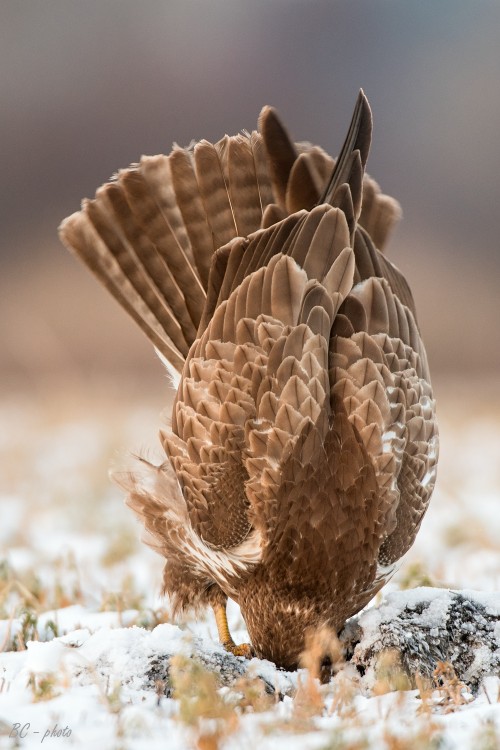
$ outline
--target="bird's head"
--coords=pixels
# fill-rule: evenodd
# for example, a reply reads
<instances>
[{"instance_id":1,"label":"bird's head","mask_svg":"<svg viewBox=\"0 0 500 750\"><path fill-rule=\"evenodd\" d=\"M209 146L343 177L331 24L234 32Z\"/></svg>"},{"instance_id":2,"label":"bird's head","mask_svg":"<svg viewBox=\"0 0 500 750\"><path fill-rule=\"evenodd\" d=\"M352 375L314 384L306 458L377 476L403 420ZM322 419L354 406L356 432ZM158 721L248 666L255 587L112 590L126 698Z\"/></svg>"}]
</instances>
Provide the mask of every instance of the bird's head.
<instances>
[{"instance_id":1,"label":"bird's head","mask_svg":"<svg viewBox=\"0 0 500 750\"><path fill-rule=\"evenodd\" d=\"M270 660L278 666L288 670L294 670L304 663L302 656L308 649L318 633L324 632L326 627L335 630L335 625L326 614L323 607L306 595L301 595L294 592L279 592L274 589L268 590L261 588L244 595L240 600L240 607L247 627L254 652L257 657Z\"/></svg>"}]
</instances>

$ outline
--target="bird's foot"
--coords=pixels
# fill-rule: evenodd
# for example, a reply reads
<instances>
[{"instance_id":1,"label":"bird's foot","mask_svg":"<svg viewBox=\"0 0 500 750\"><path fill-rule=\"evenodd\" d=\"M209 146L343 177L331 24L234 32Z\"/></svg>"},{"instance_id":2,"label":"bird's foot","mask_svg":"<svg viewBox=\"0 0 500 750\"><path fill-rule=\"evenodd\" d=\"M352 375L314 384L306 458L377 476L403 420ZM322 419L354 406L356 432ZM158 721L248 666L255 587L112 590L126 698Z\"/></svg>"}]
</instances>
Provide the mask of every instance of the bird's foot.
<instances>
[{"instance_id":1,"label":"bird's foot","mask_svg":"<svg viewBox=\"0 0 500 750\"><path fill-rule=\"evenodd\" d=\"M230 640L222 643L225 650L231 653L236 656L241 656L247 659L251 659L254 655L253 650L250 643L243 643L238 645L234 643L234 642L231 638Z\"/></svg>"},{"instance_id":2,"label":"bird's foot","mask_svg":"<svg viewBox=\"0 0 500 750\"><path fill-rule=\"evenodd\" d=\"M248 659L252 658L254 654L251 645L248 643L244 643L239 645L235 644L230 634L227 619L226 608L225 604L218 604L213 607L220 641L225 649L227 651L237 656L242 656Z\"/></svg>"}]
</instances>

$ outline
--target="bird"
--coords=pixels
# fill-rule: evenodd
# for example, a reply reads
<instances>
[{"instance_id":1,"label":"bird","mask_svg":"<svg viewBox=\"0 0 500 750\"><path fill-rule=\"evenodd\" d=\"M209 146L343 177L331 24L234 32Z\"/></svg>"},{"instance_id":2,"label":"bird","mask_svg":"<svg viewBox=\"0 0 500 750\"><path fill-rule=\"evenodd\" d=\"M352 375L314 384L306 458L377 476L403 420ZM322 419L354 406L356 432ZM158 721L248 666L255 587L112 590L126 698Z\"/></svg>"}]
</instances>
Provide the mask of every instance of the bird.
<instances>
[{"instance_id":1,"label":"bird","mask_svg":"<svg viewBox=\"0 0 500 750\"><path fill-rule=\"evenodd\" d=\"M59 227L63 244L81 259L146 334L169 372L175 392L171 417L159 429L164 458L158 465L141 456L115 478L127 492L126 502L144 523L147 543L164 557L163 593L169 597L174 613L213 607L220 641L233 655L268 659L284 669L298 668L308 635L326 627L337 633L386 583L415 539L434 489L439 448L435 401L412 293L404 276L385 254L387 240L402 211L397 201L384 193L365 170L372 134L372 113L364 92L360 90L345 140L336 160L310 142L294 142L274 107L264 106L256 130L225 137L213 144L203 139L184 148L175 144L168 155L147 156L116 174ZM228 597L239 605L251 642L236 645L229 630L226 611Z\"/></svg>"}]
</instances>

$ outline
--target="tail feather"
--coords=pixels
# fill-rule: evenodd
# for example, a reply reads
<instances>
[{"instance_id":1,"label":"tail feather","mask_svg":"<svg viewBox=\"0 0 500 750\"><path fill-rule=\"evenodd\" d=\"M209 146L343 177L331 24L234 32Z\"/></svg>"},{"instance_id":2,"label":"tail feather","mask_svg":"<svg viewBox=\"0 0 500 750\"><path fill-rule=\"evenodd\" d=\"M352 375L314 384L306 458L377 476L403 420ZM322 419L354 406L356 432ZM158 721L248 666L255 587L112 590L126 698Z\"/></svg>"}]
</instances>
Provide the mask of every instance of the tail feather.
<instances>
[{"instance_id":1,"label":"tail feather","mask_svg":"<svg viewBox=\"0 0 500 750\"><path fill-rule=\"evenodd\" d=\"M363 197L362 208L359 222L368 233L372 239L376 247L382 251L386 244L389 235L395 225L401 217L401 208L398 202L393 198L387 195L382 194L379 186L375 180L365 177L363 188Z\"/></svg>"},{"instance_id":2,"label":"tail feather","mask_svg":"<svg viewBox=\"0 0 500 750\"><path fill-rule=\"evenodd\" d=\"M228 139L227 153L228 157L228 183L231 203L233 210L238 235L244 237L253 232L260 225L262 214L261 197L259 193L255 162L250 140L242 136L238 136Z\"/></svg>"},{"instance_id":3,"label":"tail feather","mask_svg":"<svg viewBox=\"0 0 500 750\"><path fill-rule=\"evenodd\" d=\"M121 217L117 218L106 195L113 186L107 186L97 193L96 200L87 202L86 208L90 220L111 254L115 257L124 277L128 279L136 291L142 298L147 307L154 316L176 348L183 354L187 353L188 348L179 325L169 308L159 293L152 278L150 277L142 260L136 253L140 250L137 246L133 249L128 243L121 222Z\"/></svg>"},{"instance_id":4,"label":"tail feather","mask_svg":"<svg viewBox=\"0 0 500 750\"><path fill-rule=\"evenodd\" d=\"M172 244L177 245L186 258L187 262L193 266L194 262L193 254L174 188L171 178L170 157L163 155L143 156L137 169L144 179L158 207L160 214L169 227L172 235Z\"/></svg>"},{"instance_id":5,"label":"tail feather","mask_svg":"<svg viewBox=\"0 0 500 750\"><path fill-rule=\"evenodd\" d=\"M286 190L291 170L298 155L297 151L286 130L273 107L265 106L261 112L259 119L259 128L262 134L268 158L274 196L277 203L282 207L286 208Z\"/></svg>"},{"instance_id":6,"label":"tail feather","mask_svg":"<svg viewBox=\"0 0 500 750\"><path fill-rule=\"evenodd\" d=\"M118 302L130 315L158 350L177 370L181 371L184 360L184 356L166 336L164 331L157 318L147 306L142 295L137 291L123 272L116 260L92 225L87 214L82 211L73 214L64 220L60 228L60 232L65 242L86 265L89 269Z\"/></svg>"},{"instance_id":7,"label":"tail feather","mask_svg":"<svg viewBox=\"0 0 500 750\"><path fill-rule=\"evenodd\" d=\"M300 154L293 166L289 178L286 201L289 213L304 208L308 210L321 203L321 197L332 175L336 161L320 147L307 144L296 144ZM356 164L358 185L350 191L358 195L358 224L367 231L378 250L384 251L389 235L401 216L401 208L397 200L381 192L380 185ZM335 205L342 209L341 194L336 196ZM275 216L275 221L268 222L264 227L281 220L284 215ZM353 183L354 175L347 175L346 183ZM362 196L361 210L359 213L359 201ZM362 181L362 191L359 184L360 177ZM359 151L359 161L361 156Z\"/></svg>"},{"instance_id":8,"label":"tail feather","mask_svg":"<svg viewBox=\"0 0 500 750\"><path fill-rule=\"evenodd\" d=\"M280 207L277 203L270 203L265 209L263 215L261 223L261 228L267 228L283 220L287 216L285 209Z\"/></svg>"},{"instance_id":9,"label":"tail feather","mask_svg":"<svg viewBox=\"0 0 500 750\"><path fill-rule=\"evenodd\" d=\"M291 213L300 210L301 208L310 209L317 203L320 193L321 185L318 184L317 174L314 169L314 165L308 157L308 153L303 153L298 156L291 170L289 181L287 186L286 199L287 210Z\"/></svg>"},{"instance_id":10,"label":"tail feather","mask_svg":"<svg viewBox=\"0 0 500 750\"><path fill-rule=\"evenodd\" d=\"M252 254L251 261L244 273L245 277L259 268L268 264L271 258L277 254L285 244L306 214L301 212L289 216L274 226L262 233L262 237L257 235L255 239L255 250ZM270 238L266 241L266 237Z\"/></svg>"},{"instance_id":11,"label":"tail feather","mask_svg":"<svg viewBox=\"0 0 500 750\"><path fill-rule=\"evenodd\" d=\"M357 159L356 152L359 152L359 159L364 170L367 160L371 141L372 125L372 117L370 107L362 89L359 93L349 130L329 181L323 194L321 202L330 203L334 200L336 190L343 184L349 184L349 180L353 167L353 160Z\"/></svg>"},{"instance_id":12,"label":"tail feather","mask_svg":"<svg viewBox=\"0 0 500 750\"><path fill-rule=\"evenodd\" d=\"M194 262L197 269L204 289L206 289L213 250L213 236L208 222L208 218L198 186L194 165L193 155L189 150L175 147L169 157L173 185L181 213L193 253Z\"/></svg>"},{"instance_id":13,"label":"tail feather","mask_svg":"<svg viewBox=\"0 0 500 750\"><path fill-rule=\"evenodd\" d=\"M164 184L157 192L153 192L154 182L148 182L140 171L126 170L120 173L120 183L123 187L137 226L149 239L154 246L156 254L160 256L167 265L185 301L184 306L187 310L196 329L203 305L203 288L194 263L192 252L186 252L189 242L180 211L176 205L175 210L171 207L173 188L167 189ZM141 160L141 170L147 166L146 172L157 180L162 174L165 181L170 181L170 173L166 158L154 166L156 157ZM169 305L171 298L165 297Z\"/></svg>"},{"instance_id":14,"label":"tail feather","mask_svg":"<svg viewBox=\"0 0 500 750\"><path fill-rule=\"evenodd\" d=\"M207 141L201 141L194 147L194 156L197 181L213 237L213 250L225 244L237 235L235 220L219 155L215 146Z\"/></svg>"},{"instance_id":15,"label":"tail feather","mask_svg":"<svg viewBox=\"0 0 500 750\"><path fill-rule=\"evenodd\" d=\"M307 273L308 277L323 282L327 277L335 261L349 244L349 233L347 223L340 210L326 205L320 205L309 212L301 211L290 216L275 226L255 232L246 239L236 239L217 252L215 261L212 267L209 283L216 274L217 279L209 289L219 289L217 302L211 290L207 302L207 309L211 313L204 318L207 326L216 309L248 278L264 267L269 266L275 257L279 255L289 256ZM254 306L255 300L249 297L249 304ZM200 326L199 335L205 330L205 326ZM258 300L257 307L262 303Z\"/></svg>"},{"instance_id":16,"label":"tail feather","mask_svg":"<svg viewBox=\"0 0 500 750\"><path fill-rule=\"evenodd\" d=\"M267 155L262 135L256 131L252 131L249 137L251 149L255 167L255 172L259 194L262 216L267 207L273 203L274 197L269 170Z\"/></svg>"},{"instance_id":17,"label":"tail feather","mask_svg":"<svg viewBox=\"0 0 500 750\"><path fill-rule=\"evenodd\" d=\"M244 133L232 137L226 136L214 145L204 140L187 148L174 147L170 155L142 157L140 163L118 173L116 179L97 191L95 199L83 202L82 211L61 224L61 240L83 260L146 334L160 353L180 372L191 345L207 325L216 308L246 276L267 263L279 252L290 255L300 264L307 261L307 237L312 240L320 214L305 223L304 213L325 202L344 212L349 230L346 245L363 245L358 222L382 245L398 215L398 204L380 193L379 186L364 175L371 130L371 113L361 91L346 141L336 162L317 146L293 143L274 109L265 106L259 118L260 132ZM371 252L363 248L361 265L356 260L355 280L361 277L357 266L371 272ZM387 272L399 283L389 266ZM335 233L337 243L344 232Z\"/></svg>"},{"instance_id":18,"label":"tail feather","mask_svg":"<svg viewBox=\"0 0 500 750\"><path fill-rule=\"evenodd\" d=\"M191 296L184 298L181 292L180 274L174 277L163 255L159 253L150 238L143 230L143 225L136 220L137 212L137 205L133 200L130 193L126 194L118 185L113 183L106 187L107 197L114 211L114 217L122 229L126 239L158 293L162 301L168 299L168 305L171 311L169 325L177 330L176 320L181 328L184 339L180 346L188 346L188 342L196 335L196 328L193 322L196 318L197 309L193 310L190 302ZM195 275L191 273L193 286L199 281Z\"/></svg>"}]
</instances>

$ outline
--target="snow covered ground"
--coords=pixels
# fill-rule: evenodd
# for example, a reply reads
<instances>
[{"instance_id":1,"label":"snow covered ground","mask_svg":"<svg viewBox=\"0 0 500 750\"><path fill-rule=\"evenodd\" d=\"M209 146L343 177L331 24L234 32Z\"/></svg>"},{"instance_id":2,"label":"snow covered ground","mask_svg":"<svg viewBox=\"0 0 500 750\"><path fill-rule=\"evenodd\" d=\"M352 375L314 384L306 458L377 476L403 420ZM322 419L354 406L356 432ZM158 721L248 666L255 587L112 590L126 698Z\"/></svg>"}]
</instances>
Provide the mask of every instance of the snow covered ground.
<instances>
[{"instance_id":1,"label":"snow covered ground","mask_svg":"<svg viewBox=\"0 0 500 750\"><path fill-rule=\"evenodd\" d=\"M0 748L146 748L197 748L204 750L258 747L268 749L332 748L336 750L426 748L500 748L500 679L491 673L474 694L445 670L435 684L419 681L416 690L392 664L369 681L347 664L329 684L320 686L304 670L290 675L254 658L248 665L224 653L217 644L215 624L209 612L205 619L172 622L167 602L159 597L162 561L139 541L140 530L130 511L124 507L120 491L108 482L107 469L121 451L155 446L159 407L150 402L141 408L91 399L84 405L60 394L43 402L12 397L0 404ZM450 394L440 409L442 448L438 488L415 545L382 595L397 603L399 590L423 585L481 591L492 612L500 608L500 512L500 408L471 405ZM238 641L245 638L244 624L235 605L230 608L230 623ZM372 621L384 618L371 612ZM493 634L500 639L499 625Z\"/></svg>"}]
</instances>

